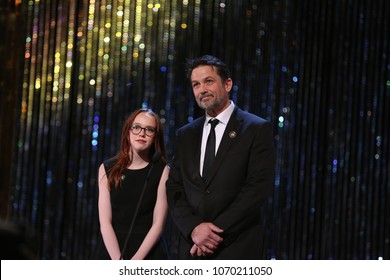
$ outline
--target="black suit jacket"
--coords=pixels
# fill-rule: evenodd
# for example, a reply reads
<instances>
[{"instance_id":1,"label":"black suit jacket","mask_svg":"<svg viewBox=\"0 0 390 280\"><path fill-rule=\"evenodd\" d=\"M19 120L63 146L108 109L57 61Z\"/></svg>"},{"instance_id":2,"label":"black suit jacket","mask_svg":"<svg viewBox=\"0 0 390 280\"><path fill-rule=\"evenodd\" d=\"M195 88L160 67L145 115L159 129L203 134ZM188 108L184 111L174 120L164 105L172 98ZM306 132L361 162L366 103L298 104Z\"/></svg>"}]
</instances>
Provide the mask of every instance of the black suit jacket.
<instances>
[{"instance_id":1,"label":"black suit jacket","mask_svg":"<svg viewBox=\"0 0 390 280\"><path fill-rule=\"evenodd\" d=\"M272 127L270 123L259 117L244 111L236 107L228 123L219 146L211 173L207 181L203 180L199 172L201 142L204 120L204 116L181 128L177 132L175 152L172 162L169 178L166 185L169 208L173 219L182 234L179 243L179 259L191 259L189 251L193 243L190 236L193 229L202 222L211 222L224 230L222 236L225 240L211 257L215 259L259 259L261 254L262 229L260 225L261 206L273 189L275 162Z\"/></svg>"}]
</instances>

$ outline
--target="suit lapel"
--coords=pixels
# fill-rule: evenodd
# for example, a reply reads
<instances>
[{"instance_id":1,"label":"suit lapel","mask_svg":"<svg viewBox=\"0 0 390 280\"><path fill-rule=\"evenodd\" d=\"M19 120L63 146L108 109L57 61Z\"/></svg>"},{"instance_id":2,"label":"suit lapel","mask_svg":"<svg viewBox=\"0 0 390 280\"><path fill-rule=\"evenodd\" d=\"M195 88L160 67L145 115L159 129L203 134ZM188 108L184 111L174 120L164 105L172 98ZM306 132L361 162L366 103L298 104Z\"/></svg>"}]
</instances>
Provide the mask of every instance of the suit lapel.
<instances>
[{"instance_id":1,"label":"suit lapel","mask_svg":"<svg viewBox=\"0 0 390 280\"><path fill-rule=\"evenodd\" d=\"M203 125L205 120L205 116L195 120L193 124L192 132L190 133L188 138L185 140L189 142L187 146L190 150L186 153L186 155L191 157L186 161L186 164L191 164L190 170L194 170L193 177L193 179L199 183L198 185L204 184L204 181L201 176L199 171L200 169L200 163L201 145L203 129ZM191 148L192 149L196 152L191 152Z\"/></svg>"}]
</instances>

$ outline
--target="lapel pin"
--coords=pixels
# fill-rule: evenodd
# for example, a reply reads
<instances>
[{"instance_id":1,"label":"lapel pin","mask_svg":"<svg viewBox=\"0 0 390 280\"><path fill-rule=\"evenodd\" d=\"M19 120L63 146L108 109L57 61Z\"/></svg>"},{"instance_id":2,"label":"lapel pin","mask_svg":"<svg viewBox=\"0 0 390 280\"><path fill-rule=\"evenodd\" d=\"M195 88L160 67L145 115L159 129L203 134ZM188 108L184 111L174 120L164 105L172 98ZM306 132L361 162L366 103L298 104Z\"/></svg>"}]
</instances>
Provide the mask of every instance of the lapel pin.
<instances>
[{"instance_id":1,"label":"lapel pin","mask_svg":"<svg viewBox=\"0 0 390 280\"><path fill-rule=\"evenodd\" d=\"M121 175L120 179L122 182L125 178L125 175Z\"/></svg>"},{"instance_id":2,"label":"lapel pin","mask_svg":"<svg viewBox=\"0 0 390 280\"><path fill-rule=\"evenodd\" d=\"M229 137L233 139L234 138L238 135L237 134L235 131L231 131L230 133L229 131Z\"/></svg>"}]
</instances>

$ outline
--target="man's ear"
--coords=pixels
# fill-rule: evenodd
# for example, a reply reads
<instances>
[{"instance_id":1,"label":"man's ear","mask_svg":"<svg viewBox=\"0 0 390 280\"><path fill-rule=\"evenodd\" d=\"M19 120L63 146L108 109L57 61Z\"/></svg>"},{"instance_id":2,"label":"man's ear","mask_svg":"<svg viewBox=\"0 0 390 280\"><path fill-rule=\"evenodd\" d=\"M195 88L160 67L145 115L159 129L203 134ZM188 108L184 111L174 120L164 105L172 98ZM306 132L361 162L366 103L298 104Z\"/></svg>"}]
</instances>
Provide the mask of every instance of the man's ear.
<instances>
[{"instance_id":1,"label":"man's ear","mask_svg":"<svg viewBox=\"0 0 390 280\"><path fill-rule=\"evenodd\" d=\"M225 90L228 92L230 92L233 86L233 82L231 78L228 78L225 82Z\"/></svg>"}]
</instances>

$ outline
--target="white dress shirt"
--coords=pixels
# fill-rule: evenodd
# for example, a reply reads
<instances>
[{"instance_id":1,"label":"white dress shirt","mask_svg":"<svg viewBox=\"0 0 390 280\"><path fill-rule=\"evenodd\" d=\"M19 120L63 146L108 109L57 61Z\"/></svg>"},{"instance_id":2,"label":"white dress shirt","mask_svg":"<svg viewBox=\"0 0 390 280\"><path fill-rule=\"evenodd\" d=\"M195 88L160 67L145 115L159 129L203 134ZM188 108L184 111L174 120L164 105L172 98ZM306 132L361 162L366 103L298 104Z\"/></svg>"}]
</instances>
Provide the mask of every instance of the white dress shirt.
<instances>
[{"instance_id":1,"label":"white dress shirt","mask_svg":"<svg viewBox=\"0 0 390 280\"><path fill-rule=\"evenodd\" d=\"M219 121L218 126L217 124L215 128L216 140L216 147L215 151L217 155L217 153L223 134L226 128L228 122L233 112L235 107L234 103L230 100L230 105L222 112L217 116L213 118L207 114L206 115L205 124L204 122L201 147L200 164L200 174L202 175L203 170L204 158L206 146L207 141L209 133L210 133L211 125L209 122L210 119L218 119Z\"/></svg>"}]
</instances>

